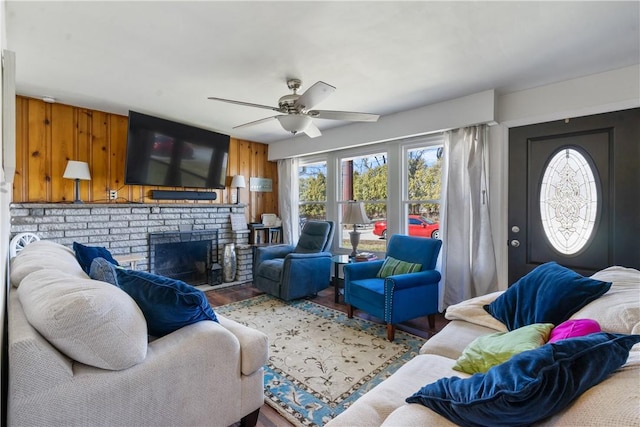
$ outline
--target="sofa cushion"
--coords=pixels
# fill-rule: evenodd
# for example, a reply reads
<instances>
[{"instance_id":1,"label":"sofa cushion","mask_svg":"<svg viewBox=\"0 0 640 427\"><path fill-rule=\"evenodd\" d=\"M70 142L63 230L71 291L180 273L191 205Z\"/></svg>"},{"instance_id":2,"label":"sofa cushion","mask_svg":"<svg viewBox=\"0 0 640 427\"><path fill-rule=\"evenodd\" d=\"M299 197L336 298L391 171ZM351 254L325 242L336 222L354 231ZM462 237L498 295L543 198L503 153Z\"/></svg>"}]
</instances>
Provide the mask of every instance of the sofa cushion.
<instances>
[{"instance_id":1,"label":"sofa cushion","mask_svg":"<svg viewBox=\"0 0 640 427\"><path fill-rule=\"evenodd\" d=\"M421 403L456 423L462 425L483 425L502 426L529 425L561 411L585 391L602 381L626 362L631 347L640 341L640 335L626 335L603 333L597 333L582 337L569 339L544 345L536 349L523 352L504 363L493 367L486 374L477 374L465 379L454 377L443 378L422 388L407 399L407 403Z\"/></svg>"},{"instance_id":2,"label":"sofa cushion","mask_svg":"<svg viewBox=\"0 0 640 427\"><path fill-rule=\"evenodd\" d=\"M545 420L542 425L553 427L576 426L640 426L640 390L638 386L640 375L640 351L637 344L629 353L627 361L622 367L596 386L589 389L581 395L566 409Z\"/></svg>"},{"instance_id":3,"label":"sofa cushion","mask_svg":"<svg viewBox=\"0 0 640 427\"><path fill-rule=\"evenodd\" d=\"M185 326L203 320L217 321L216 316L207 299L202 291L181 281L141 271L130 270L119 267L116 269L117 285L132 297L141 309L148 324L149 333L156 337L161 337Z\"/></svg>"},{"instance_id":4,"label":"sofa cushion","mask_svg":"<svg viewBox=\"0 0 640 427\"><path fill-rule=\"evenodd\" d=\"M125 369L144 361L147 351L147 327L143 314L133 300L123 291L111 285L89 279L78 278L72 275L49 269L34 272L25 277L17 291L26 316L30 324L44 337L60 351L76 361L103 369L114 370Z\"/></svg>"},{"instance_id":5,"label":"sofa cushion","mask_svg":"<svg viewBox=\"0 0 640 427\"><path fill-rule=\"evenodd\" d=\"M618 266L613 266L598 272L591 276L594 279L612 282L611 288L606 294L587 305L572 316L573 319L591 319L596 320L604 332L635 334L640 333L640 288L640 270Z\"/></svg>"},{"instance_id":6,"label":"sofa cushion","mask_svg":"<svg viewBox=\"0 0 640 427\"><path fill-rule=\"evenodd\" d=\"M419 389L423 385L441 378L458 374L467 376L451 369L455 360L430 354L428 355L418 355L407 362L391 376L380 383L371 391L366 393L351 404L348 409L326 424L326 427L363 427L380 426L398 408L404 405L408 392ZM425 419L421 426L440 425L431 423L434 418L445 419L432 412L433 416ZM385 424L391 426L405 426L399 421L397 424Z\"/></svg>"},{"instance_id":7,"label":"sofa cushion","mask_svg":"<svg viewBox=\"0 0 640 427\"><path fill-rule=\"evenodd\" d=\"M564 339L583 336L593 333L601 332L601 329L599 325L595 320L589 319L570 319L553 328L549 336L548 342L555 342Z\"/></svg>"},{"instance_id":8,"label":"sofa cushion","mask_svg":"<svg viewBox=\"0 0 640 427\"><path fill-rule=\"evenodd\" d=\"M435 354L455 360L461 356L465 348L478 337L495 333L497 330L460 320L452 320L439 332L427 340L421 348L419 354Z\"/></svg>"},{"instance_id":9,"label":"sofa cushion","mask_svg":"<svg viewBox=\"0 0 640 427\"><path fill-rule=\"evenodd\" d=\"M428 408L421 405L409 404L404 404L391 413L380 426L382 427L456 427L457 425Z\"/></svg>"},{"instance_id":10,"label":"sofa cushion","mask_svg":"<svg viewBox=\"0 0 640 427\"><path fill-rule=\"evenodd\" d=\"M35 271L45 269L51 269L73 275L78 278L88 278L86 274L80 266L72 250L62 245L52 241L46 240L42 240L33 242L26 246L11 260L10 277L12 286L17 288L25 277L29 274Z\"/></svg>"},{"instance_id":11,"label":"sofa cushion","mask_svg":"<svg viewBox=\"0 0 640 427\"><path fill-rule=\"evenodd\" d=\"M484 307L494 317L506 325L508 330L513 330L534 323L551 323L558 325L589 303L595 300L607 292L611 286L611 282L607 282L584 277L573 271L554 262L548 262L537 267L518 281L492 302Z\"/></svg>"},{"instance_id":12,"label":"sofa cushion","mask_svg":"<svg viewBox=\"0 0 640 427\"><path fill-rule=\"evenodd\" d=\"M454 369L470 374L486 372L490 368L506 361L515 355L527 350L531 350L539 347L545 344L554 325L549 323L543 324L533 324L519 328L510 332L498 332L493 334L482 336L477 338L466 347L462 354L457 360Z\"/></svg>"},{"instance_id":13,"label":"sofa cushion","mask_svg":"<svg viewBox=\"0 0 640 427\"><path fill-rule=\"evenodd\" d=\"M422 264L415 263L411 263L396 259L388 256L385 259L383 264L375 277L384 278L395 275L400 274L412 273L421 271Z\"/></svg>"},{"instance_id":14,"label":"sofa cushion","mask_svg":"<svg viewBox=\"0 0 640 427\"><path fill-rule=\"evenodd\" d=\"M86 246L74 241L73 246L78 262L87 275L88 273L89 275L91 264L94 258L100 257L105 259L115 265L119 265L118 262L114 259L109 250L104 247L92 246Z\"/></svg>"}]
</instances>

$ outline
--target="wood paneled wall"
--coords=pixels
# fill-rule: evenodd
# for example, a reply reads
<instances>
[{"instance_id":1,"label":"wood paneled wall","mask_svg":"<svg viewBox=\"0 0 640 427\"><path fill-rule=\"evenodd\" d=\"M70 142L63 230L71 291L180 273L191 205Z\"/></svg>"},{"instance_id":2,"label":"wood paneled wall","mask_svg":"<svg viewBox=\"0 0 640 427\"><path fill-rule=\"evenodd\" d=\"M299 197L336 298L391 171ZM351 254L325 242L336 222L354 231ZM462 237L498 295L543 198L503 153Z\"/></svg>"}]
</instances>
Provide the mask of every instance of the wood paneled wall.
<instances>
[{"instance_id":1,"label":"wood paneled wall","mask_svg":"<svg viewBox=\"0 0 640 427\"><path fill-rule=\"evenodd\" d=\"M68 202L74 199L74 184L72 180L62 178L68 160L84 161L89 164L92 180L80 182L80 198L86 203L118 203L133 202L156 203L184 203L184 201L158 201L149 199L150 190L160 187L124 185L125 157L127 138L127 117L119 115L61 104L50 104L38 99L16 96L16 173L13 186L13 203ZM192 201L197 203L232 204L232 195L236 190L229 187L233 175L244 175L248 186L250 176L273 179L273 192L250 192L248 187L240 190L240 202L247 205L247 222L260 222L261 213L278 213L277 174L277 164L267 160L268 145L264 144L231 138L228 169L227 187L223 190L215 190L218 196L216 201ZM117 190L119 198L115 201L109 200L109 190Z\"/></svg>"}]
</instances>

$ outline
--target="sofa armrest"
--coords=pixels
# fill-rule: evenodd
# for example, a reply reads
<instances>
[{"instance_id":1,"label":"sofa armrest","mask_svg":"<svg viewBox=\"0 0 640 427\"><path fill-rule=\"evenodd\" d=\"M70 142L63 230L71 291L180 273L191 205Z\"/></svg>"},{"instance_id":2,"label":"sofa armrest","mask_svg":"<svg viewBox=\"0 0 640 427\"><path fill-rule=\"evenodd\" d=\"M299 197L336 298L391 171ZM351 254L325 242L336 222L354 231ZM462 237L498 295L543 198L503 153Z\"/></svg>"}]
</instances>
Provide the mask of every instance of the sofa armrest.
<instances>
[{"instance_id":1,"label":"sofa armrest","mask_svg":"<svg viewBox=\"0 0 640 427\"><path fill-rule=\"evenodd\" d=\"M382 266L385 260L376 260L374 261L360 262L352 263L344 265L343 269L345 281L350 280L358 280L371 278L375 278L378 272Z\"/></svg>"},{"instance_id":2,"label":"sofa armrest","mask_svg":"<svg viewBox=\"0 0 640 427\"><path fill-rule=\"evenodd\" d=\"M255 247L254 262L254 266L271 259L279 258L283 258L292 252L296 248L292 245L283 244L279 245L275 245L260 247Z\"/></svg>"},{"instance_id":3,"label":"sofa armrest","mask_svg":"<svg viewBox=\"0 0 640 427\"><path fill-rule=\"evenodd\" d=\"M212 321L201 321L182 328L151 342L144 361L125 370L109 371L74 362L73 380L52 389L38 389L30 396L11 396L10 403L13 425L28 425L34 423L28 421L46 419L48 425L123 425L123 420L127 420L126 425L203 425L215 418L215 424L230 425L245 415L246 405L257 409L262 403L260 398L245 402L244 396L246 392L241 371L241 344L233 333L219 323ZM204 401L214 403L203 406Z\"/></svg>"},{"instance_id":4,"label":"sofa armrest","mask_svg":"<svg viewBox=\"0 0 640 427\"><path fill-rule=\"evenodd\" d=\"M293 252L285 255L285 262L294 260L298 261L299 260L309 260L321 258L331 258L332 254L329 252L305 253L297 253Z\"/></svg>"},{"instance_id":5,"label":"sofa armrest","mask_svg":"<svg viewBox=\"0 0 640 427\"><path fill-rule=\"evenodd\" d=\"M385 281L385 288L391 287L394 291L419 286L423 286L431 284L437 285L442 275L437 270L428 270L415 273L410 273L388 276Z\"/></svg>"},{"instance_id":6,"label":"sofa armrest","mask_svg":"<svg viewBox=\"0 0 640 427\"><path fill-rule=\"evenodd\" d=\"M268 355L268 337L263 333L217 314L217 317L221 325L231 332L238 340L240 344L241 358L241 370L244 375L250 375L263 367L267 363Z\"/></svg>"}]
</instances>

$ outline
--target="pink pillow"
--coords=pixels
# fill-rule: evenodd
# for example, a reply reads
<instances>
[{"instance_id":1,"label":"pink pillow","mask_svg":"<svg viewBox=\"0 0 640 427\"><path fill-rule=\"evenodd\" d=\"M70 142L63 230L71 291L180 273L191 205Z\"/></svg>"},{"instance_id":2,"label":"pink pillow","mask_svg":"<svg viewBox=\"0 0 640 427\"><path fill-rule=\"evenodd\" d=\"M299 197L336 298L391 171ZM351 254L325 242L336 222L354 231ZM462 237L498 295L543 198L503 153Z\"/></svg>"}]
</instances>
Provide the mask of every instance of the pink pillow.
<instances>
[{"instance_id":1,"label":"pink pillow","mask_svg":"<svg viewBox=\"0 0 640 427\"><path fill-rule=\"evenodd\" d=\"M597 321L590 319L576 319L574 320L568 320L555 327L551 332L548 342L550 343L569 338L583 336L594 333L601 332L601 327Z\"/></svg>"}]
</instances>

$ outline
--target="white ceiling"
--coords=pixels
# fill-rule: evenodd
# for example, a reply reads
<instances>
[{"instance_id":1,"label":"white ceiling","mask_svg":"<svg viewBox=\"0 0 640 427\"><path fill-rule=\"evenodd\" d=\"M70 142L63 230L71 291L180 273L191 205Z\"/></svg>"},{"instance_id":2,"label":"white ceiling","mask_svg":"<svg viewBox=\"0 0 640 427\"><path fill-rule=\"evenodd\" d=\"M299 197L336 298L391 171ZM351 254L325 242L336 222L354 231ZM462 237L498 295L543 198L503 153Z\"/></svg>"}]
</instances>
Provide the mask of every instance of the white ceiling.
<instances>
[{"instance_id":1,"label":"white ceiling","mask_svg":"<svg viewBox=\"0 0 640 427\"><path fill-rule=\"evenodd\" d=\"M232 127L272 115L270 111L206 100L212 96L276 106L279 97L290 92L285 83L287 76L303 79L303 91L319 79L337 87L336 92L315 108L320 109L367 112L386 115L490 89L503 94L640 63L640 1L615 2L443 2L421 1L364 2L180 1L68 1L6 1L6 47L16 53L16 84L18 94L35 97L52 96L62 103L126 115L129 109L203 127L251 141L272 142L289 137L276 121L234 131ZM320 130L347 123L315 119Z\"/></svg>"}]
</instances>

